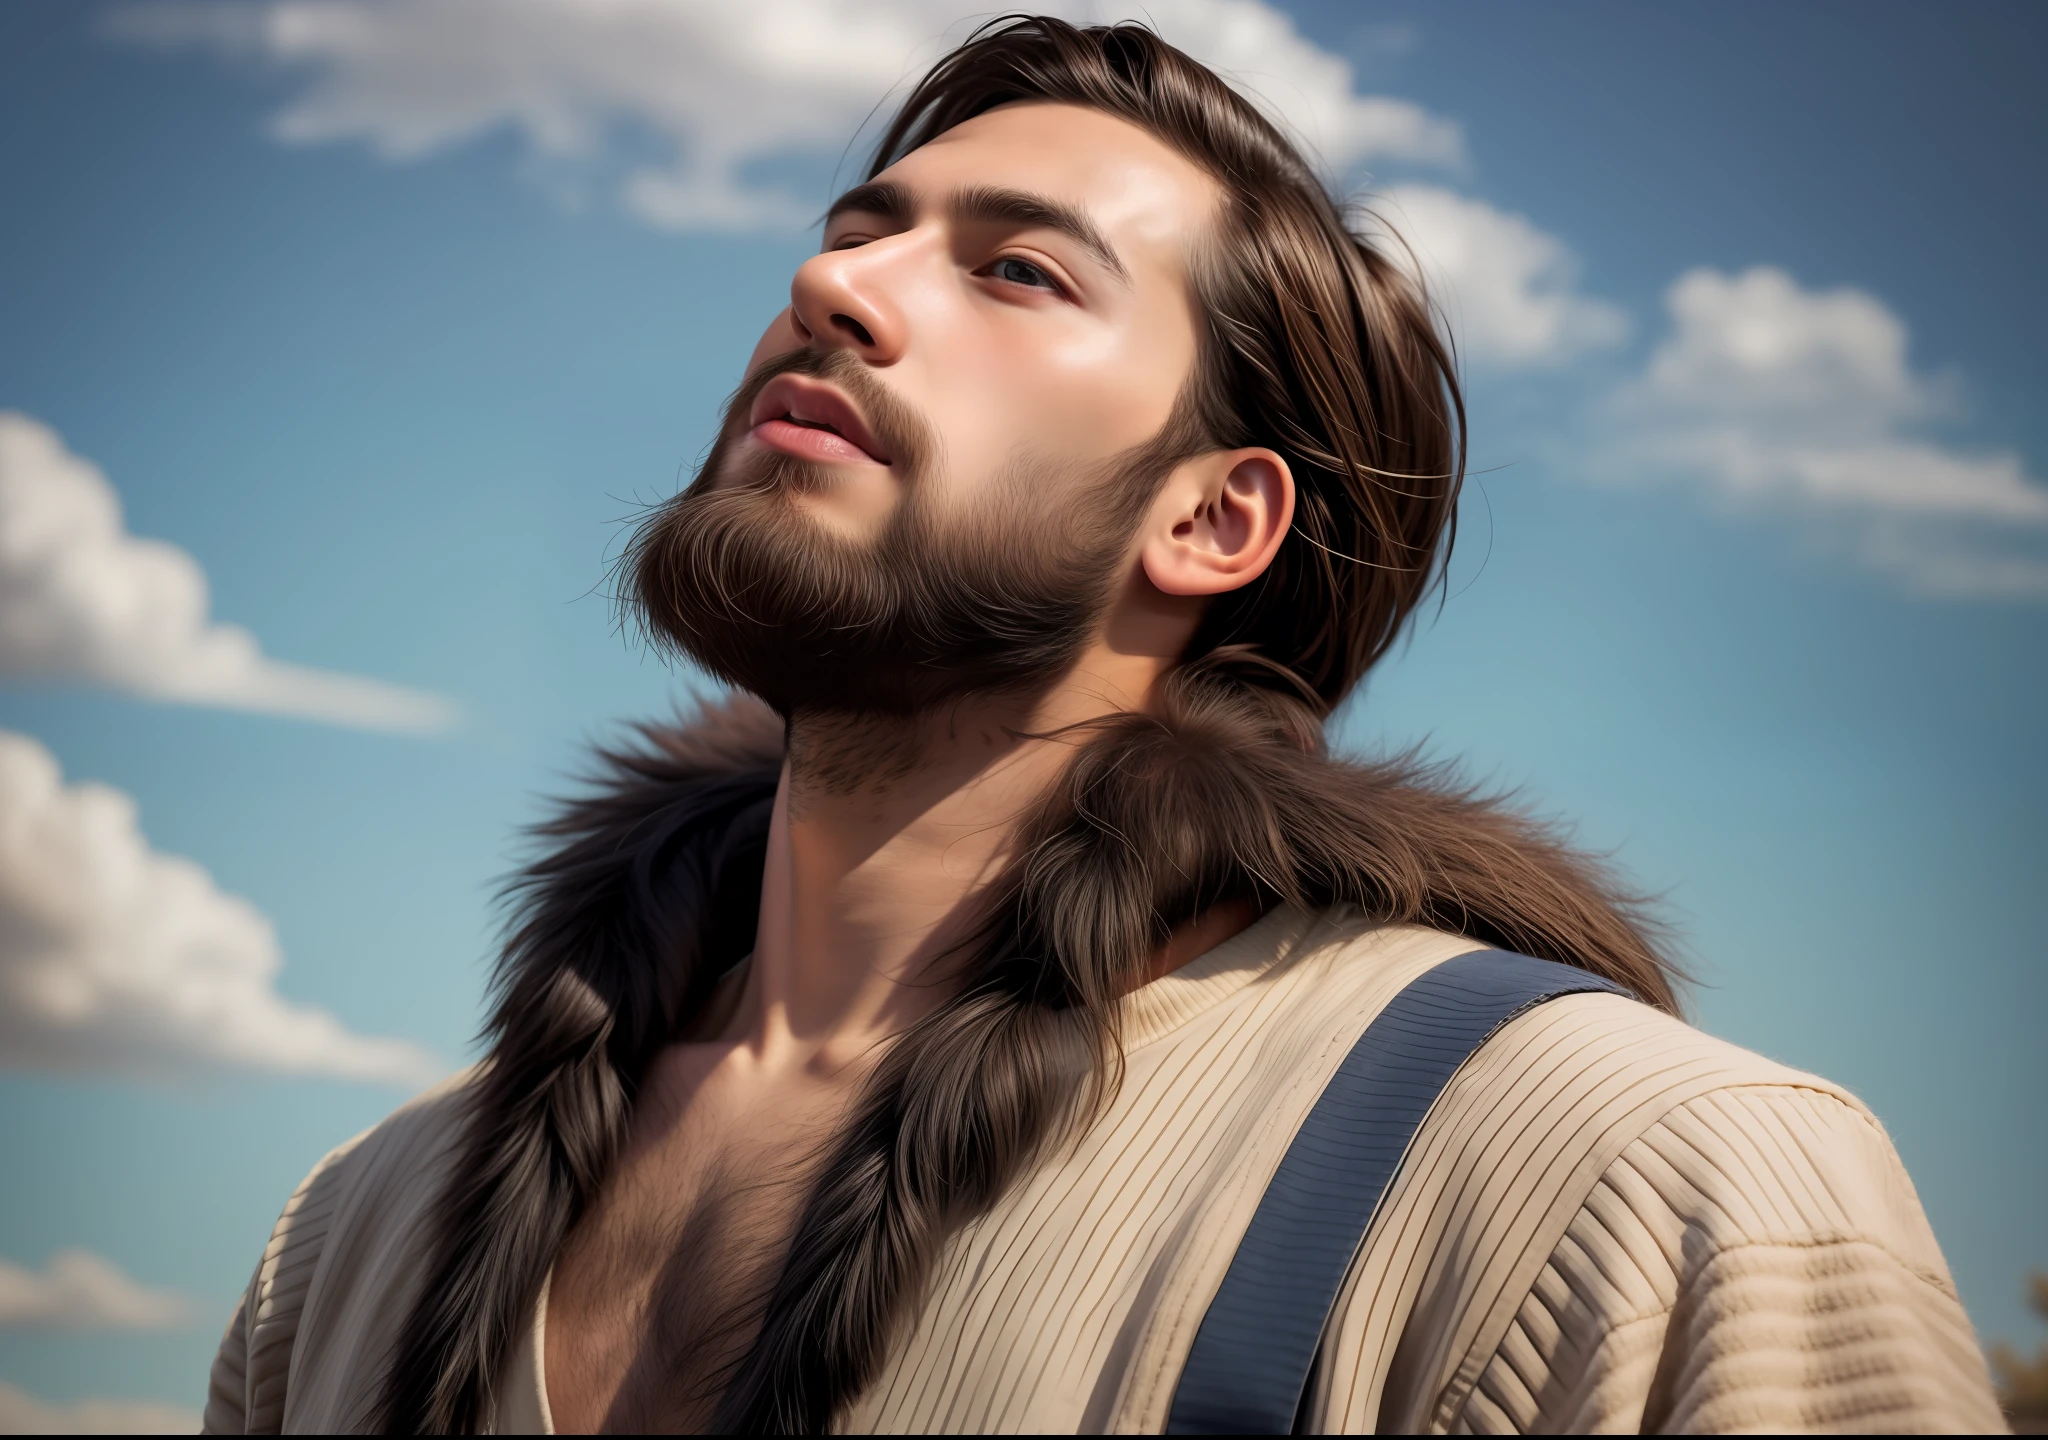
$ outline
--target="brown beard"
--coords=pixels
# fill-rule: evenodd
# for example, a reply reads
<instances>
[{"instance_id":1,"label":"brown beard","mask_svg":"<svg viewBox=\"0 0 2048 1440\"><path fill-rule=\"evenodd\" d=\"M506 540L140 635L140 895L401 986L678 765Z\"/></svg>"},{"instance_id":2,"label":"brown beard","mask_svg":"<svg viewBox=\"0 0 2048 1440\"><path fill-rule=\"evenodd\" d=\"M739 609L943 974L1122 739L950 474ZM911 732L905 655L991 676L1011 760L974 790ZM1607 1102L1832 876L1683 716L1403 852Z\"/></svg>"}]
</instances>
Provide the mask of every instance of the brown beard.
<instances>
[{"instance_id":1,"label":"brown beard","mask_svg":"<svg viewBox=\"0 0 2048 1440\"><path fill-rule=\"evenodd\" d=\"M631 599L655 641L691 658L718 679L760 696L785 717L804 711L913 715L966 695L1032 689L1070 667L1107 605L1115 572L1140 514L1170 462L1166 450L1181 427L1170 421L1159 440L1112 459L1094 476L1018 461L999 476L970 523L941 525L931 502L930 461L937 448L930 428L847 353L806 348L763 364L729 401L718 439L693 484L642 522L625 552ZM846 540L804 513L796 498L836 484L831 467L757 449L741 450L754 400L769 380L791 371L831 381L850 394L892 457L903 495L895 513L873 542Z\"/></svg>"}]
</instances>

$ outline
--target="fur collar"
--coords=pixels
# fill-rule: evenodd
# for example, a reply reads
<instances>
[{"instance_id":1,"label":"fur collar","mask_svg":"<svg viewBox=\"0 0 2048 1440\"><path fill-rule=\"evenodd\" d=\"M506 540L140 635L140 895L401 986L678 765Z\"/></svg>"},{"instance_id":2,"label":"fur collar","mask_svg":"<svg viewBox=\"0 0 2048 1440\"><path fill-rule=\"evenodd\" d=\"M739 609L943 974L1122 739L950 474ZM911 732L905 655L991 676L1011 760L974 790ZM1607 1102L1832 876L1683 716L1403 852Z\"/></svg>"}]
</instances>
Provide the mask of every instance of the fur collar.
<instances>
[{"instance_id":1,"label":"fur collar","mask_svg":"<svg viewBox=\"0 0 2048 1440\"><path fill-rule=\"evenodd\" d=\"M1474 795L1412 757L1360 762L1326 754L1316 713L1302 698L1208 671L1171 682L1163 717L1116 716L1077 738L1074 762L1023 828L1015 859L991 891L987 922L966 948L962 993L890 1049L818 1180L754 1348L727 1387L715 1429L817 1429L871 1367L947 1229L989 1204L1071 1105L1047 1056L1083 1038L1098 1095L1118 1070L1115 1005L1168 932L1225 897L1317 907L1347 901L1386 923L1418 923L1590 970L1674 1010L1670 974L1639 908L1593 861L1499 801ZM769 818L783 757L783 723L760 702L738 696L673 727L643 727L640 744L604 754L598 783L537 831L543 852L512 884L513 926L498 970L489 1060L475 1089L454 1181L440 1204L426 1287L403 1335L374 1424L394 1430L477 1429L497 1370L564 1238L596 1193L623 1141L639 1077L722 972L752 950ZM880 1318L847 1329L849 1312Z\"/></svg>"}]
</instances>

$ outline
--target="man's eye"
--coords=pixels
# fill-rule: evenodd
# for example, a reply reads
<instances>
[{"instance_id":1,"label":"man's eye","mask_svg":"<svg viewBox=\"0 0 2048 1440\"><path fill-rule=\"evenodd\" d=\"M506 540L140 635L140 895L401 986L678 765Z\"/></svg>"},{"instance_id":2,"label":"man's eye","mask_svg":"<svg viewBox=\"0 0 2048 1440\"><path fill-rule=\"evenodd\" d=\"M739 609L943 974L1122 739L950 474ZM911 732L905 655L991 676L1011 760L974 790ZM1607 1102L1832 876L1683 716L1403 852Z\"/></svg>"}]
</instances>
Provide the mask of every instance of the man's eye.
<instances>
[{"instance_id":1,"label":"man's eye","mask_svg":"<svg viewBox=\"0 0 2048 1440\"><path fill-rule=\"evenodd\" d=\"M1057 290L1059 286L1044 270L1028 261L1014 257L1005 257L995 262L989 272L996 278L1012 283L1037 288Z\"/></svg>"}]
</instances>

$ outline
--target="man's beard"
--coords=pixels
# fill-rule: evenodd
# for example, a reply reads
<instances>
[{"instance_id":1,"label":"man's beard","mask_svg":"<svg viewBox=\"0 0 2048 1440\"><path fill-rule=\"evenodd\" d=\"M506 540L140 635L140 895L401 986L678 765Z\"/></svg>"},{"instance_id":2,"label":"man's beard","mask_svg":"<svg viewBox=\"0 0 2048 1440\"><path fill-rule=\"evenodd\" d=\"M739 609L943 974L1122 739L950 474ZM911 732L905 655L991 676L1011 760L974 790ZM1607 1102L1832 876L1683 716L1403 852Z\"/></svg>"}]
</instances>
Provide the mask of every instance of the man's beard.
<instances>
[{"instance_id":1,"label":"man's beard","mask_svg":"<svg viewBox=\"0 0 2048 1440\"><path fill-rule=\"evenodd\" d=\"M761 366L730 400L718 439L693 484L642 522L624 557L634 602L652 637L694 659L715 677L760 696L785 716L816 710L909 716L969 695L1029 691L1049 683L1073 664L1107 608L1114 579L1137 523L1171 460L1155 442L1118 456L1092 475L1053 465L1012 463L966 520L941 525L931 497L932 431L849 354L804 349ZM805 512L799 498L838 484L830 466L755 447L742 450L754 399L770 380L791 371L828 380L850 395L891 457L901 500L874 541L848 540Z\"/></svg>"}]
</instances>

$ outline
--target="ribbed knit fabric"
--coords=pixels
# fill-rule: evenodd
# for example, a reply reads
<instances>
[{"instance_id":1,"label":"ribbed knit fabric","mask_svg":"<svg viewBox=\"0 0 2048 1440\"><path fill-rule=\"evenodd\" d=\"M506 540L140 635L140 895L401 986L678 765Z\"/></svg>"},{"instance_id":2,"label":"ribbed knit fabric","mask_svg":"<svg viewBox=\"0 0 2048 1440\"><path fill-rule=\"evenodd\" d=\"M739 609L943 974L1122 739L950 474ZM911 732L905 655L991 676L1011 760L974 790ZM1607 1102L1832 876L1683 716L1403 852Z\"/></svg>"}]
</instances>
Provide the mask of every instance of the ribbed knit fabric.
<instances>
[{"instance_id":1,"label":"ribbed knit fabric","mask_svg":"<svg viewBox=\"0 0 2048 1440\"><path fill-rule=\"evenodd\" d=\"M1983 1430L2001 1426L1981 1357L1911 1186L1877 1123L1844 1091L1724 1044L1628 1000L1585 995L1554 1001L1512 1022L1457 1074L1424 1125L1351 1271L1328 1329L1307 1420L1330 1431ZM1473 942L1419 929L1375 929L1343 909L1316 916L1284 909L1125 1002L1126 1077L1112 1106L1086 1134L1039 1166L950 1242L931 1292L841 1426L856 1431L1160 1431L1195 1329L1290 1138L1357 1035L1410 979ZM208 1429L344 1429L360 1423L411 1295L411 1254L450 1128L450 1092L417 1102L352 1151L337 1152L294 1199L244 1305L258 1335L283 1334L284 1311L303 1311L288 1357L232 1324L217 1366ZM545 1424L544 1305L499 1384L498 1429L541 1429Z\"/></svg>"},{"instance_id":2,"label":"ribbed knit fabric","mask_svg":"<svg viewBox=\"0 0 2048 1440\"><path fill-rule=\"evenodd\" d=\"M353 1140L325 1156L290 1198L271 1236L244 1300L238 1307L210 1378L205 1426L212 1430L215 1415L240 1414L249 1433L275 1433L282 1425L290 1360L305 1308L305 1300L338 1205L344 1172L337 1164L357 1143Z\"/></svg>"},{"instance_id":3,"label":"ribbed knit fabric","mask_svg":"<svg viewBox=\"0 0 2048 1440\"><path fill-rule=\"evenodd\" d=\"M1564 1433L1904 1432L2002 1429L1971 1329L1892 1148L1865 1113L1812 1089L1758 1086L1713 1092L1677 1108L1622 1153L1589 1194L1468 1387L1447 1386L1413 1428L1471 1434ZM1351 1417L1339 1403L1327 1423L1341 1429Z\"/></svg>"}]
</instances>

